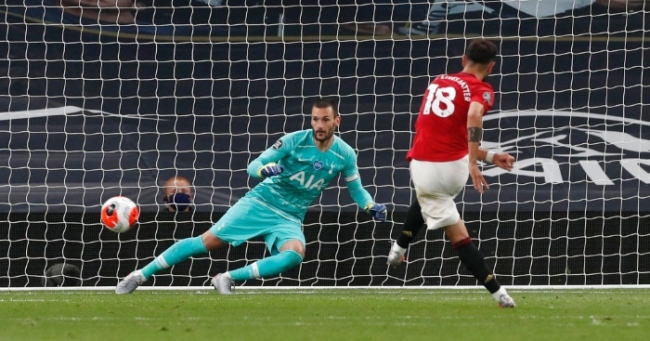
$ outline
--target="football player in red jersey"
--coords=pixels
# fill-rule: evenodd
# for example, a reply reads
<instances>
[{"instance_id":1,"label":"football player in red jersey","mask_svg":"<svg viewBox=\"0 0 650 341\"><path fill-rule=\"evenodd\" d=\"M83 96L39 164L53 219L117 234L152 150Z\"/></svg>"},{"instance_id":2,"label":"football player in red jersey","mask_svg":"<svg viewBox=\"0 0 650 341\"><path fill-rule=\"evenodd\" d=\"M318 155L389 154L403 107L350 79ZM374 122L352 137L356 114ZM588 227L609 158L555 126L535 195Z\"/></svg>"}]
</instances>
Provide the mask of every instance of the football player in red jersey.
<instances>
[{"instance_id":1,"label":"football player in red jersey","mask_svg":"<svg viewBox=\"0 0 650 341\"><path fill-rule=\"evenodd\" d=\"M483 132L482 116L492 107L494 100L494 89L484 80L494 67L498 48L490 41L479 39L470 42L462 59L463 70L459 73L441 75L434 79L425 92L415 129L415 138L406 159L410 162L410 171L417 198L410 208L400 235L389 253L388 264L394 266L401 265L408 246L425 222L429 229L443 229L465 267L486 287L501 307L514 307L515 303L488 267L482 254L471 241L466 227L456 207L454 199L463 189L470 175L475 189L482 193L489 186L477 164L478 160L489 162L508 171L513 168L514 158L506 153L489 151L480 148Z\"/></svg>"}]
</instances>

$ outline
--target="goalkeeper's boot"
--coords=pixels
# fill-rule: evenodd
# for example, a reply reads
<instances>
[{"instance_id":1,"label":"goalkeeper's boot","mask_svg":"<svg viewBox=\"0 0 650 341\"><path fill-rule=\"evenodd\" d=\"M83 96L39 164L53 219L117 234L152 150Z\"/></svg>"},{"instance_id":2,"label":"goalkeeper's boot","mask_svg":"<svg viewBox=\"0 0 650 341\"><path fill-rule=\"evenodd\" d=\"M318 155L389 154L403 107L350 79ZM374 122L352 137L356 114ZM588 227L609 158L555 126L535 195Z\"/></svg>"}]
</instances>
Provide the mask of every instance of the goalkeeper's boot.
<instances>
[{"instance_id":1,"label":"goalkeeper's boot","mask_svg":"<svg viewBox=\"0 0 650 341\"><path fill-rule=\"evenodd\" d=\"M395 250L391 250L389 253L388 257L387 264L395 268L399 266L405 259L405 255Z\"/></svg>"},{"instance_id":2,"label":"goalkeeper's boot","mask_svg":"<svg viewBox=\"0 0 650 341\"><path fill-rule=\"evenodd\" d=\"M235 283L233 279L228 275L222 274L218 274L211 280L211 284L217 289L220 294L224 294L226 295L233 294Z\"/></svg>"},{"instance_id":3,"label":"goalkeeper's boot","mask_svg":"<svg viewBox=\"0 0 650 341\"><path fill-rule=\"evenodd\" d=\"M138 270L131 273L122 280L118 284L115 290L115 294L130 294L145 281L144 277L141 270Z\"/></svg>"},{"instance_id":4,"label":"goalkeeper's boot","mask_svg":"<svg viewBox=\"0 0 650 341\"><path fill-rule=\"evenodd\" d=\"M500 308L513 308L517 307L513 299L506 293L503 294L499 296L498 304Z\"/></svg>"}]
</instances>

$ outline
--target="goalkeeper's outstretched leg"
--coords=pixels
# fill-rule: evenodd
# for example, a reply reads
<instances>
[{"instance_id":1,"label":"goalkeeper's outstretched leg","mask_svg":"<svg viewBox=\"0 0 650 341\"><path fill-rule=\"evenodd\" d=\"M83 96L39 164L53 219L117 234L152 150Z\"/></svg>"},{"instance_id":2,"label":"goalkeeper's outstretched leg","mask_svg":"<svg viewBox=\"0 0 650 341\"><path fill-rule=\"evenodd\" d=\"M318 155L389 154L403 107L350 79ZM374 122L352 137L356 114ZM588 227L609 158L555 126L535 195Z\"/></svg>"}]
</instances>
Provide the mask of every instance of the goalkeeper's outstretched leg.
<instances>
[{"instance_id":1,"label":"goalkeeper's outstretched leg","mask_svg":"<svg viewBox=\"0 0 650 341\"><path fill-rule=\"evenodd\" d=\"M222 294L232 294L235 281L244 281L248 280L274 276L292 268L300 264L304 257L305 247L303 241L296 239L285 242L280 248L280 252L271 256L264 258L244 267L220 274L214 277L211 282L214 287Z\"/></svg>"},{"instance_id":2,"label":"goalkeeper's outstretched leg","mask_svg":"<svg viewBox=\"0 0 650 341\"><path fill-rule=\"evenodd\" d=\"M130 294L157 272L177 264L195 255L204 254L211 250L217 249L224 245L223 241L208 230L203 235L196 237L184 239L177 242L140 270L136 270L119 282L115 290L116 294Z\"/></svg>"}]
</instances>

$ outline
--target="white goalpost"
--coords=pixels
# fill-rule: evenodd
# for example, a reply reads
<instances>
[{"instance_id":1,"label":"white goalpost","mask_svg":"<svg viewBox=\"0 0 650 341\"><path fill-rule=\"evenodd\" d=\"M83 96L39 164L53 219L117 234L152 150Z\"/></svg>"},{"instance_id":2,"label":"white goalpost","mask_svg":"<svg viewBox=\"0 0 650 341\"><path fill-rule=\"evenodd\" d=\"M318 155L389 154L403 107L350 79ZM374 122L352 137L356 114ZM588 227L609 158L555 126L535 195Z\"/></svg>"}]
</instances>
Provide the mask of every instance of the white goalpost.
<instances>
[{"instance_id":1,"label":"white goalpost","mask_svg":"<svg viewBox=\"0 0 650 341\"><path fill-rule=\"evenodd\" d=\"M456 200L472 237L502 284L519 289L649 288L650 284L650 135L646 10L634 6L623 12L589 7L572 9L573 17L514 14L509 6L495 8L491 1L449 1L448 12L440 12L423 0L407 2L409 19L396 16L406 8L376 0L363 6L269 1L266 5L187 1L186 5L169 7L162 1L139 9L64 7L60 1L11 0L0 7L0 269L0 290L49 290L47 269L56 264L70 264L80 270L73 289L108 290L132 270L143 267L177 240L202 234L257 182L246 175L247 164L286 133L309 128L308 107L316 97L337 97L342 120L338 135L356 149L362 181L376 201L389 205L389 220L378 224L355 207L343 180L332 183L310 208L303 223L308 252L302 264L277 277L243 283L246 289L395 288L480 288L439 231L422 231L410 247L404 266L391 270L385 260L414 196L406 159L422 94L434 76L459 71L466 41L474 37L489 37L499 46L500 58L488 81L496 89L496 107L484 117L484 148L511 152L518 160L511 174L483 164L490 189L482 196L469 186ZM267 255L262 239L193 258L155 276L142 287L146 290L197 290L207 288L212 275L246 265ZM142 209L137 227L118 235L100 226L100 204L114 195L128 196ZM172 176L182 176L191 181L194 199L191 213L166 213L162 184Z\"/></svg>"}]
</instances>

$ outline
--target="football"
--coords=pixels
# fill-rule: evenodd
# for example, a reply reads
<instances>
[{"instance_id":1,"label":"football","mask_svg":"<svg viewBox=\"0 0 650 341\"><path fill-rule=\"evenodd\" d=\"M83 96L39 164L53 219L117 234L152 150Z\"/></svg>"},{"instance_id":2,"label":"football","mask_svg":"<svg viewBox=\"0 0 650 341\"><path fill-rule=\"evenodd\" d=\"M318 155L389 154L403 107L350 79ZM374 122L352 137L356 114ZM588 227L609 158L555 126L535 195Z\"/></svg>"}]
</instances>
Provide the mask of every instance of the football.
<instances>
[{"instance_id":1,"label":"football","mask_svg":"<svg viewBox=\"0 0 650 341\"><path fill-rule=\"evenodd\" d=\"M122 196L116 196L107 200L103 205L101 211L101 221L104 226L110 230L117 233L122 233L131 229L137 221L140 213L137 205L129 198Z\"/></svg>"}]
</instances>

